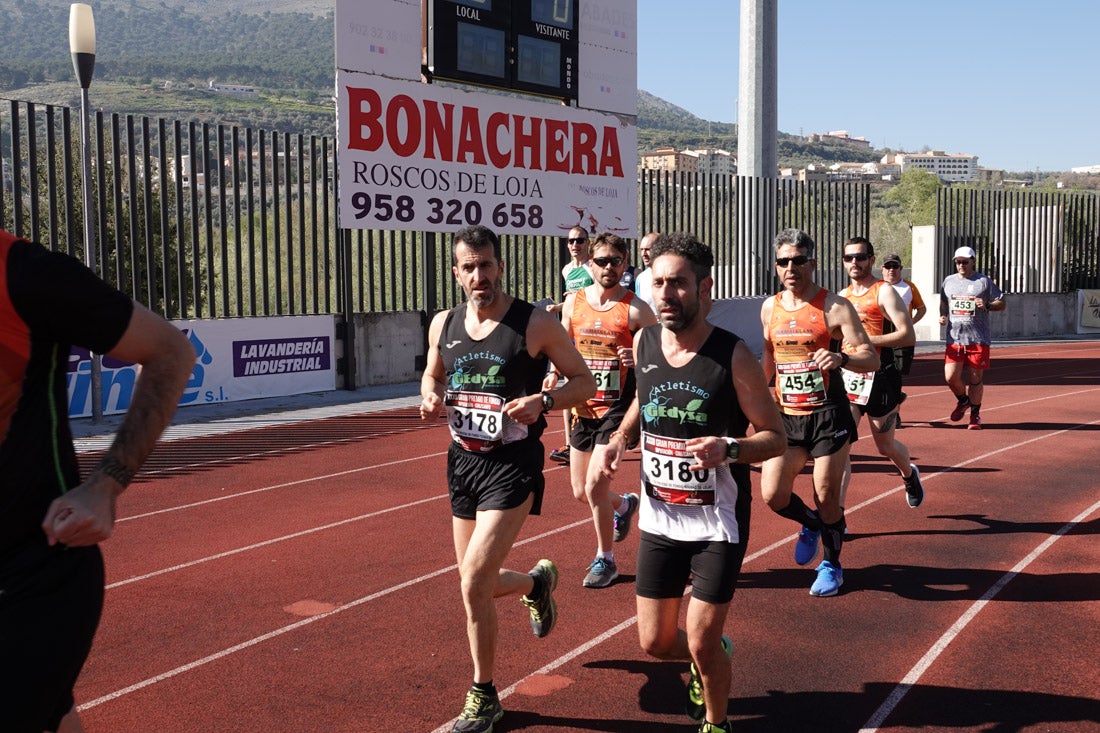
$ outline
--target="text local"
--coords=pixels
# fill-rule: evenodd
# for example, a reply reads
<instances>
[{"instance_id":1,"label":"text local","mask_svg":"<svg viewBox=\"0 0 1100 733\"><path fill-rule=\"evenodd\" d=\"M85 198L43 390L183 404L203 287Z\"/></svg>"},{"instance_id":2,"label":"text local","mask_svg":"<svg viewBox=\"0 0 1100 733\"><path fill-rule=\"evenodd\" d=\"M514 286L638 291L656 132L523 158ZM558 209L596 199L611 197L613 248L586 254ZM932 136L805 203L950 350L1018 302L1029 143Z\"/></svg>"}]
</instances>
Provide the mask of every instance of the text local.
<instances>
[{"instance_id":1,"label":"text local","mask_svg":"<svg viewBox=\"0 0 1100 733\"><path fill-rule=\"evenodd\" d=\"M347 87L349 103L349 149L376 152L385 145L397 156L408 157L418 154L425 159L493 166L499 169L511 168L552 171L573 174L624 178L617 129L612 126L598 127L592 124L498 112L490 113L484 122L477 107L462 106L425 99L419 101L407 95L396 95L385 102L375 89Z\"/></svg>"}]
</instances>

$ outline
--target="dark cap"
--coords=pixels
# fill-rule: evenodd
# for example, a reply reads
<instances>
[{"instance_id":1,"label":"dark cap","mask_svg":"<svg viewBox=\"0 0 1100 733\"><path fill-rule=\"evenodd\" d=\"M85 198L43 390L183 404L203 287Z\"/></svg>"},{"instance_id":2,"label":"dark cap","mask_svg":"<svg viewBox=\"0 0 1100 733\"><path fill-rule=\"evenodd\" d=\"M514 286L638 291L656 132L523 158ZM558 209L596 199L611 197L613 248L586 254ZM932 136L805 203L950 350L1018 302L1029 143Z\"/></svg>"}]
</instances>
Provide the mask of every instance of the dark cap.
<instances>
[{"instance_id":1,"label":"dark cap","mask_svg":"<svg viewBox=\"0 0 1100 733\"><path fill-rule=\"evenodd\" d=\"M882 261L882 265L886 265L888 264L895 263L900 266L902 262L900 255L892 252L885 255Z\"/></svg>"}]
</instances>

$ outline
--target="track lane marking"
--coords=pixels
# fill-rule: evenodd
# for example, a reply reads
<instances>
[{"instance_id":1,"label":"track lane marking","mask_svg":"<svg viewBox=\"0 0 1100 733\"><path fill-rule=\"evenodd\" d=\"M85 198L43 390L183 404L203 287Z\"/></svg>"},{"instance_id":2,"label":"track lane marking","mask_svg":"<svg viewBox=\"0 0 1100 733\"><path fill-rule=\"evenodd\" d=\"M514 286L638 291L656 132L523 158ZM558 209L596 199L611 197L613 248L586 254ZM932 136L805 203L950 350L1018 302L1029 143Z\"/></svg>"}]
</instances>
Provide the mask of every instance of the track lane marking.
<instances>
[{"instance_id":1,"label":"track lane marking","mask_svg":"<svg viewBox=\"0 0 1100 733\"><path fill-rule=\"evenodd\" d=\"M329 611L268 632L262 635L110 693L78 706L78 711L86 710L174 677L298 629L457 569L457 563L362 597ZM508 697L524 682L534 675L556 668L594 647L637 622L635 615L552 661L537 671L524 676L500 694L501 699ZM1098 424L1100 419L1036 437L994 450L925 477L931 479L980 460L1087 426ZM587 518L520 540L516 545L522 545L589 524L592 518ZM774 550L787 546L796 535L791 536L747 556L745 562L753 561ZM905 488L901 484L853 507L852 512ZM1031 562L1040 550L1044 550L1059 536L1069 530L1064 527L1060 532L1046 541L1022 562L1021 569ZM1000 590L1019 570L1014 569L982 597ZM909 689L898 692L906 682L902 681L888 700L897 695L898 702ZM447 730L454 719L432 732ZM1100 506L1099 502L1081 516L1086 516ZM1100 389L1081 390L1088 393ZM440 496L420 501L432 501Z\"/></svg>"},{"instance_id":2,"label":"track lane marking","mask_svg":"<svg viewBox=\"0 0 1100 733\"><path fill-rule=\"evenodd\" d=\"M1099 500L1041 543L1021 561L1003 576L962 614L925 654L894 689L871 717L860 729L860 733L876 733L896 707L952 642L978 614L1005 586L1052 546L1054 542L1077 526L1100 508Z\"/></svg>"},{"instance_id":3,"label":"track lane marking","mask_svg":"<svg viewBox=\"0 0 1100 733\"><path fill-rule=\"evenodd\" d=\"M349 602L331 610L274 630L141 681L77 706L78 712L103 704L140 690L153 684L158 683L296 630L420 583L450 572L457 570L457 563L431 572ZM516 542L515 546L524 545L555 534L591 524L591 518L587 517L582 520Z\"/></svg>"}]
</instances>

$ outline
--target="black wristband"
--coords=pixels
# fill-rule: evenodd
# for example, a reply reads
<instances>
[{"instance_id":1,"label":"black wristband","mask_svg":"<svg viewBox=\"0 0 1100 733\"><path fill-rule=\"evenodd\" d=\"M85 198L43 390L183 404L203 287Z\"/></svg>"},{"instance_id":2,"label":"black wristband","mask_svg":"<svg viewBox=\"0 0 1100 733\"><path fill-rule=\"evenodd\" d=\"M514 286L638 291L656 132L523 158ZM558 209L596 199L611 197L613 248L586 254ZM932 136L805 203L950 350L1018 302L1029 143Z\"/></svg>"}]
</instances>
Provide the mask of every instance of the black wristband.
<instances>
[{"instance_id":1,"label":"black wristband","mask_svg":"<svg viewBox=\"0 0 1100 733\"><path fill-rule=\"evenodd\" d=\"M850 356L844 352L840 352L841 361L840 364L840 368L843 368L847 366L850 360Z\"/></svg>"},{"instance_id":2,"label":"black wristband","mask_svg":"<svg viewBox=\"0 0 1100 733\"><path fill-rule=\"evenodd\" d=\"M110 456L107 456L102 459L97 468L98 471L112 479L125 488L132 482L135 472L128 468L115 458Z\"/></svg>"}]
</instances>

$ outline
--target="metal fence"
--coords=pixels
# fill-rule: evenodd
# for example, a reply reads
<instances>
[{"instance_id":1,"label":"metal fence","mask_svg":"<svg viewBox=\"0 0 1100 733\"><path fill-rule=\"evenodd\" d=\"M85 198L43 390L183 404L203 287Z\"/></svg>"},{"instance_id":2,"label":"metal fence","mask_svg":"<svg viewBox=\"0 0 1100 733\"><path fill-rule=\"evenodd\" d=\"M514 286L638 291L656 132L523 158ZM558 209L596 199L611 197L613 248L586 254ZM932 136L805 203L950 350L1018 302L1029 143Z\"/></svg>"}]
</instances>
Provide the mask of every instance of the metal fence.
<instances>
[{"instance_id":1,"label":"metal fence","mask_svg":"<svg viewBox=\"0 0 1100 733\"><path fill-rule=\"evenodd\" d=\"M398 311L431 312L457 304L463 297L450 272L450 234L341 229L337 226L335 142L329 137L275 132L193 121L188 122L97 112L92 118L94 225L98 271L109 282L166 317L176 319ZM639 231L692 231L715 249L716 297L757 295L776 291L771 242L775 229L796 225L817 240L822 285L835 289L844 284L840 256L845 237L870 230L870 185L856 182L807 183L647 170L639 176ZM83 222L78 114L69 108L8 99L0 108L0 157L3 163L3 185L0 189L0 227L83 259ZM508 290L525 299L562 298L561 267L569 257L562 236L503 236Z\"/></svg>"},{"instance_id":2,"label":"metal fence","mask_svg":"<svg viewBox=\"0 0 1100 733\"><path fill-rule=\"evenodd\" d=\"M776 230L791 227L803 229L816 241L820 284L835 291L846 285L846 277L840 265L844 239L854 235L869 236L871 197L870 184L857 182L808 182L667 171L643 171L639 183L639 231L690 231L713 248L715 256L715 296L720 298L774 293L779 286L775 274L772 241Z\"/></svg>"},{"instance_id":3,"label":"metal fence","mask_svg":"<svg viewBox=\"0 0 1100 733\"><path fill-rule=\"evenodd\" d=\"M953 187L941 189L937 197L937 271L950 272L953 253L960 246L970 246L977 252L979 269L996 281L1004 291L1018 293L1057 293L1100 287L1100 196L1069 192L1043 193L1020 190L993 190Z\"/></svg>"}]
</instances>

